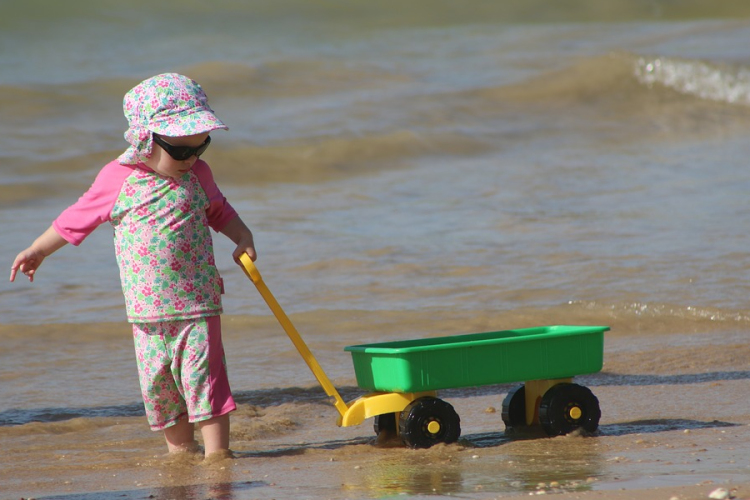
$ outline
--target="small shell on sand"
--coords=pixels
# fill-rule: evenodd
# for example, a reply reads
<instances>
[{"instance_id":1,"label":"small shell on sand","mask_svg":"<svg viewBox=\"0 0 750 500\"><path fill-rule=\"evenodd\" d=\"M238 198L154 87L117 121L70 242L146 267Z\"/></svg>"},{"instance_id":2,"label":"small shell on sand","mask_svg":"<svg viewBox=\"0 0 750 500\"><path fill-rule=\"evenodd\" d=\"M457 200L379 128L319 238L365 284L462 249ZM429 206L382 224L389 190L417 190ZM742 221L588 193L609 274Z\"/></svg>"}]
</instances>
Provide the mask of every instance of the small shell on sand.
<instances>
[{"instance_id":1,"label":"small shell on sand","mask_svg":"<svg viewBox=\"0 0 750 500\"><path fill-rule=\"evenodd\" d=\"M714 490L709 494L708 498L716 500L725 500L729 498L730 498L730 496L729 491L725 488L718 488Z\"/></svg>"}]
</instances>

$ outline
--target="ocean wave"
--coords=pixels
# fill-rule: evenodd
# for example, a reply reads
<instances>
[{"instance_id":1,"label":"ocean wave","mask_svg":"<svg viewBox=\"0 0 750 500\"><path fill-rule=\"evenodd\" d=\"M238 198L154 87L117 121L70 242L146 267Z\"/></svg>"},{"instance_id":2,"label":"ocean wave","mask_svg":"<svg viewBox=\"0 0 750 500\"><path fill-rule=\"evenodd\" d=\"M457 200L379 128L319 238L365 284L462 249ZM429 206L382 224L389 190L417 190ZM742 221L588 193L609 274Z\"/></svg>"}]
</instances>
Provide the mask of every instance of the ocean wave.
<instances>
[{"instance_id":1,"label":"ocean wave","mask_svg":"<svg viewBox=\"0 0 750 500\"><path fill-rule=\"evenodd\" d=\"M569 305L588 311L594 312L621 320L638 320L677 321L698 324L696 323L733 324L744 325L750 323L750 316L749 312L707 307L658 303L635 302L619 303L611 303L591 301L570 301Z\"/></svg>"},{"instance_id":2,"label":"ocean wave","mask_svg":"<svg viewBox=\"0 0 750 500\"><path fill-rule=\"evenodd\" d=\"M634 73L639 82L650 88L659 85L675 90L680 93L695 96L704 99L732 104L750 105L750 69L740 66L735 67L697 60L682 59L662 57L639 57L634 64Z\"/></svg>"},{"instance_id":3,"label":"ocean wave","mask_svg":"<svg viewBox=\"0 0 750 500\"><path fill-rule=\"evenodd\" d=\"M339 60L329 57L285 57L250 64L235 62L211 61L180 68L181 72L200 82L212 99L222 99L228 97L237 97L254 99L279 97L288 98L310 97L348 92L386 87L392 84L411 83L414 79L403 73L389 71L382 67L365 61L357 62Z\"/></svg>"},{"instance_id":4,"label":"ocean wave","mask_svg":"<svg viewBox=\"0 0 750 500\"><path fill-rule=\"evenodd\" d=\"M581 58L565 68L534 76L519 84L478 90L478 95L492 99L504 99L529 105L534 103L596 105L605 103L622 104L637 113L637 105L648 98L658 97L653 104L668 103L664 95L653 91L665 88L686 96L732 104L750 104L750 69L740 66L734 67L696 60L684 60L659 57L647 57L632 53L619 51L607 54Z\"/></svg>"},{"instance_id":5,"label":"ocean wave","mask_svg":"<svg viewBox=\"0 0 750 500\"><path fill-rule=\"evenodd\" d=\"M379 170L408 167L410 161L434 155L447 156L459 156L480 153L489 149L490 145L477 138L454 134L427 133L408 130L399 130L389 133L346 136L334 136L282 142L264 146L244 144L233 148L212 151L206 157L217 175L224 181L243 183L248 181L257 182L306 182L323 181L372 172L375 167Z\"/></svg>"}]
</instances>

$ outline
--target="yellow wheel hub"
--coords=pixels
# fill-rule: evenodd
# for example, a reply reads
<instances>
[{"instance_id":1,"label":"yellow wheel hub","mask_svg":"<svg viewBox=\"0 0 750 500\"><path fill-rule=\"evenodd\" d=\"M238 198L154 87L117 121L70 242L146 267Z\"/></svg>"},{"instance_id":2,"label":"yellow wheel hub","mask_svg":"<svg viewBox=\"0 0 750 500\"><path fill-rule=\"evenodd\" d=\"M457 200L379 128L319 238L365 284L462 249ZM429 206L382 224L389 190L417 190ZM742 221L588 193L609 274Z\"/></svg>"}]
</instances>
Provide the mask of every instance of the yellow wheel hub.
<instances>
[{"instance_id":1,"label":"yellow wheel hub","mask_svg":"<svg viewBox=\"0 0 750 500\"><path fill-rule=\"evenodd\" d=\"M575 407L570 408L569 413L570 418L574 420L579 420L582 416L582 409L577 406L573 406Z\"/></svg>"},{"instance_id":2,"label":"yellow wheel hub","mask_svg":"<svg viewBox=\"0 0 750 500\"><path fill-rule=\"evenodd\" d=\"M432 434L436 434L440 431L441 427L440 423L436 421L432 420L427 426L427 430Z\"/></svg>"}]
</instances>

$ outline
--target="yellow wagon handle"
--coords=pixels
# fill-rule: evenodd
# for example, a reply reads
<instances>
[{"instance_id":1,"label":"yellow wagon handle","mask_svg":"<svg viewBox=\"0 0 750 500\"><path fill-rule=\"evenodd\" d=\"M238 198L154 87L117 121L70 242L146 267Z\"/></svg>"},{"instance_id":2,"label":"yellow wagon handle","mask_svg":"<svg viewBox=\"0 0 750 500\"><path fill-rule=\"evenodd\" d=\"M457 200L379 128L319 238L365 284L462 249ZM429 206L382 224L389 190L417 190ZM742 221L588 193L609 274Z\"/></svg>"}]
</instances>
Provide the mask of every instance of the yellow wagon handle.
<instances>
[{"instance_id":1,"label":"yellow wagon handle","mask_svg":"<svg viewBox=\"0 0 750 500\"><path fill-rule=\"evenodd\" d=\"M249 277L256 287L304 360L328 396L335 399L334 405L343 418L347 411L348 407L319 364L296 329L263 281L262 277L253 262L248 255L243 253L240 258L245 274Z\"/></svg>"}]
</instances>

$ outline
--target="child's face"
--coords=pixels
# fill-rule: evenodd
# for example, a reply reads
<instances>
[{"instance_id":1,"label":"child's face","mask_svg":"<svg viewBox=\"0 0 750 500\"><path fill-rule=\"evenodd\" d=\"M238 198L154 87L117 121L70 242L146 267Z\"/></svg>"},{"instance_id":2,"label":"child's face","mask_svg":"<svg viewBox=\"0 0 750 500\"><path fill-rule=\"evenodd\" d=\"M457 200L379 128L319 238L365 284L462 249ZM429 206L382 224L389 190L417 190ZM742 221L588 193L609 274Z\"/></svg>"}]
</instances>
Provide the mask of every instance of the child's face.
<instances>
[{"instance_id":1,"label":"child's face","mask_svg":"<svg viewBox=\"0 0 750 500\"><path fill-rule=\"evenodd\" d=\"M185 160L174 160L161 146L154 142L152 152L152 156L144 163L158 174L163 176L177 179L181 177L190 170L198 158L194 155ZM201 134L179 137L171 137L159 136L171 146L186 146L196 148L202 145L208 137L210 133L206 132Z\"/></svg>"}]
</instances>

